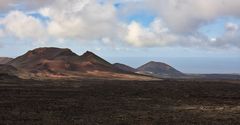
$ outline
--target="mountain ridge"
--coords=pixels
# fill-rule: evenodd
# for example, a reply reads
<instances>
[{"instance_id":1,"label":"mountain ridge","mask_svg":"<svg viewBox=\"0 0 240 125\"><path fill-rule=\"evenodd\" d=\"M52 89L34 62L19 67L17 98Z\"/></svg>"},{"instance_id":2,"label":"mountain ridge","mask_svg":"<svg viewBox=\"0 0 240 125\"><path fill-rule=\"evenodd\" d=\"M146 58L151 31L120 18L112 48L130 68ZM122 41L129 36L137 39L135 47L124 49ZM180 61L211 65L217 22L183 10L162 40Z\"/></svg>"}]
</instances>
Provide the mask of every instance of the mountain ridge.
<instances>
[{"instance_id":1,"label":"mountain ridge","mask_svg":"<svg viewBox=\"0 0 240 125\"><path fill-rule=\"evenodd\" d=\"M7 65L10 65L28 74L24 75L27 76L41 78L101 78L112 79L116 78L123 79L141 79L140 77L148 79L152 79L152 78L138 74L125 71L117 68L113 65L97 55L87 50L83 55L78 55L69 49L63 48L45 47L47 48L39 48L29 51L22 55L14 59L7 63Z\"/></svg>"},{"instance_id":2,"label":"mountain ridge","mask_svg":"<svg viewBox=\"0 0 240 125\"><path fill-rule=\"evenodd\" d=\"M27 79L67 79L71 78L78 79L105 79L136 80L153 80L165 78L195 79L240 79L240 75L232 74L185 74L177 70L171 66L165 63L161 62L151 61L135 69L127 65L119 63L112 64L102 58L94 53L89 51L87 51L81 55L79 55L67 48L46 47L42 47L31 50L20 56L14 59L10 58L2 57L0 59L5 60L2 65L0 61L0 75L5 76L16 76L20 78Z\"/></svg>"}]
</instances>

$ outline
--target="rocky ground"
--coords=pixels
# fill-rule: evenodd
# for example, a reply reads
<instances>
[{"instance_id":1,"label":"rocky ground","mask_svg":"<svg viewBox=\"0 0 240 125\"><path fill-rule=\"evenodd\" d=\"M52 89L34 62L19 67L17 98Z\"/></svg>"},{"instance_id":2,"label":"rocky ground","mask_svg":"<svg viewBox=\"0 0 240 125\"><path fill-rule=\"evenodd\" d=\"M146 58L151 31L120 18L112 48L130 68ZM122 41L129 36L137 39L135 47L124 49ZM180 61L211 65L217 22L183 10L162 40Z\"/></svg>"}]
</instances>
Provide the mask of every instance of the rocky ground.
<instances>
[{"instance_id":1,"label":"rocky ground","mask_svg":"<svg viewBox=\"0 0 240 125\"><path fill-rule=\"evenodd\" d=\"M44 81L22 80L15 79L7 80L2 79L0 82L0 125L162 125L233 125L240 124L240 81L204 81L184 80L142 81L114 81L94 80L72 81Z\"/></svg>"}]
</instances>

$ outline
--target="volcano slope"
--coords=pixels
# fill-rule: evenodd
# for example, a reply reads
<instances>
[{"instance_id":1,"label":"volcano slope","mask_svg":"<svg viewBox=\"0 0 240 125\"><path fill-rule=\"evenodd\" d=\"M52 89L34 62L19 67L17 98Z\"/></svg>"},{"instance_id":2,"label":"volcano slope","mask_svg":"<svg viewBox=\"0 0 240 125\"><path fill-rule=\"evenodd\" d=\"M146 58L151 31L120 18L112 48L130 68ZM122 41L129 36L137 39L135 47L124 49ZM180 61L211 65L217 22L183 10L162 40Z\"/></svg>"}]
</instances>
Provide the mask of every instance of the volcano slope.
<instances>
[{"instance_id":1,"label":"volcano slope","mask_svg":"<svg viewBox=\"0 0 240 125\"><path fill-rule=\"evenodd\" d=\"M4 57L0 57L0 64L5 64L12 60L12 58Z\"/></svg>"},{"instance_id":2,"label":"volcano slope","mask_svg":"<svg viewBox=\"0 0 240 125\"><path fill-rule=\"evenodd\" d=\"M150 80L154 78L129 72L116 68L116 67L93 53L88 51L80 56L74 53L70 49L54 48L38 48L33 50L32 50L21 56L14 59L7 63L7 64L15 67L26 73L30 78L41 79L111 79L134 80Z\"/></svg>"}]
</instances>

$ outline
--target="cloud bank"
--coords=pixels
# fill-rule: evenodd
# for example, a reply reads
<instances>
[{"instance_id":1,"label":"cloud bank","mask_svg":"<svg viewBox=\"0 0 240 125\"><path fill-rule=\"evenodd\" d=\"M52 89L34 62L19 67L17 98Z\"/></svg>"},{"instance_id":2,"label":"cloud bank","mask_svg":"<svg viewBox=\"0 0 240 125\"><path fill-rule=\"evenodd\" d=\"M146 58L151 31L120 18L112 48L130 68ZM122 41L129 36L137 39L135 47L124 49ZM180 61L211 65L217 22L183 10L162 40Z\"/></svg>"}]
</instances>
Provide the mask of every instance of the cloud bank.
<instances>
[{"instance_id":1,"label":"cloud bank","mask_svg":"<svg viewBox=\"0 0 240 125\"><path fill-rule=\"evenodd\" d=\"M5 18L0 21L0 22L4 27L4 31L6 34L14 36L21 39L28 38L36 39L40 39L45 37L45 29L41 22L37 19L31 16L28 16L21 12L17 11L11 11Z\"/></svg>"},{"instance_id":2,"label":"cloud bank","mask_svg":"<svg viewBox=\"0 0 240 125\"><path fill-rule=\"evenodd\" d=\"M98 41L104 44L112 45L112 43L119 45L138 47L160 47L171 46L215 48L222 48L231 47L240 48L239 38L240 40L239 24L232 22L227 22L224 27L226 32L215 38L210 38L206 34L199 32L199 29L220 18L234 17L238 19L240 16L240 12L238 9L240 6L240 1L236 0L213 0L209 1L205 0L150 0L126 1L101 0L45 0L37 1L23 0L20 2L17 0L5 0L0 3L0 12L2 13L0 19L0 37L14 37L20 40L30 40L34 42L40 42L44 41L48 42L61 40L66 41L72 40L77 41L86 41L84 42ZM155 16L153 20L146 26L140 22L133 19L129 21L125 21L121 19L121 16L131 16L131 13L146 10ZM30 14L32 13L38 14L38 16Z\"/></svg>"},{"instance_id":3,"label":"cloud bank","mask_svg":"<svg viewBox=\"0 0 240 125\"><path fill-rule=\"evenodd\" d=\"M240 17L240 11L238 11L238 10L240 6L240 1L238 0L185 0L148 0L144 2L147 5L156 13L165 20L165 21L171 29L177 32L191 32L195 30L201 26L214 20L220 17L229 16Z\"/></svg>"},{"instance_id":4,"label":"cloud bank","mask_svg":"<svg viewBox=\"0 0 240 125\"><path fill-rule=\"evenodd\" d=\"M46 5L51 3L53 1L51 0L1 0L0 3L0 12L5 12L10 11L14 9L21 9L26 11L30 10L34 10Z\"/></svg>"}]
</instances>

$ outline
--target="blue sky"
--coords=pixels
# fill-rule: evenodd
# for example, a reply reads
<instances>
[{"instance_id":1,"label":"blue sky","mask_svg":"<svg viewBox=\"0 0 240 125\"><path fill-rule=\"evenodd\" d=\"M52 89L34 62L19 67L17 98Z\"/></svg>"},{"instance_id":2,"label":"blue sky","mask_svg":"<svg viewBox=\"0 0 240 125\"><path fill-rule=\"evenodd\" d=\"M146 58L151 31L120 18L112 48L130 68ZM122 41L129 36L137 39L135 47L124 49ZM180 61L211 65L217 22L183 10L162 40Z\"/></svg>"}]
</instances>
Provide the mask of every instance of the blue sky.
<instances>
[{"instance_id":1,"label":"blue sky","mask_svg":"<svg viewBox=\"0 0 240 125\"><path fill-rule=\"evenodd\" d=\"M224 0L224 6L216 0L214 0L208 4L203 3L204 0L197 0L194 2L187 0L183 0L182 4L174 0L167 1L161 0L113 1L104 0L100 2L93 0L84 1L80 0L68 0L53 1L47 0L32 2L25 0L20 3L16 0L0 2L0 33L0 56L16 57L24 53L29 50L40 47L52 47L71 48L75 53L81 54L88 50L92 51L113 63L118 62L127 64L134 67L137 67L151 60L165 62L186 73L240 73L240 41L239 43L240 35L239 29L240 21L240 14L236 8L240 7L240 3L236 0Z\"/></svg>"}]
</instances>

